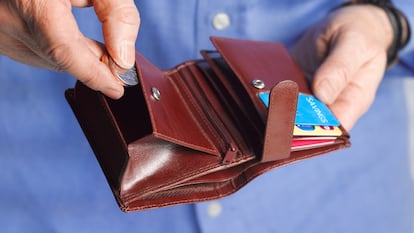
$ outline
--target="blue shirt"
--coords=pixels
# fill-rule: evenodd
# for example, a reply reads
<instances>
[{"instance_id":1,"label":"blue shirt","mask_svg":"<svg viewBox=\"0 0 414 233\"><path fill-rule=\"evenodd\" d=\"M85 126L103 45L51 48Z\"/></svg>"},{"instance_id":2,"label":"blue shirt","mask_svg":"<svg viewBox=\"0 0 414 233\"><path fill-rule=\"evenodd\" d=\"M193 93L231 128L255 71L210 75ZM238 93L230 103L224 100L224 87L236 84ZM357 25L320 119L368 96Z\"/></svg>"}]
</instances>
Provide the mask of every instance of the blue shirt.
<instances>
[{"instance_id":1,"label":"blue shirt","mask_svg":"<svg viewBox=\"0 0 414 233\"><path fill-rule=\"evenodd\" d=\"M119 210L97 162L76 120L64 98L65 89L72 87L75 81L69 75L28 67L0 55L0 232L78 232L204 232L208 233L223 232L299 232L304 233L319 232L412 232L413 218L413 186L411 174L410 153L414 137L410 130L414 127L409 120L414 97L409 98L414 66L413 42L404 51L401 63L388 72L378 91L377 98L368 113L362 117L351 132L352 148L289 165L272 171L256 179L238 192L224 199L192 205L185 205L125 214ZM167 68L189 59L197 58L199 49L212 49L208 37L212 35L284 42L289 48L312 25L323 17L342 1L317 0L313 1L205 0L189 0L161 1L142 0L137 2L142 21L136 48L160 68ZM92 9L74 9L75 14L82 32L95 39L102 40L100 26ZM408 0L395 1L407 15L414 16L412 2Z\"/></svg>"}]
</instances>

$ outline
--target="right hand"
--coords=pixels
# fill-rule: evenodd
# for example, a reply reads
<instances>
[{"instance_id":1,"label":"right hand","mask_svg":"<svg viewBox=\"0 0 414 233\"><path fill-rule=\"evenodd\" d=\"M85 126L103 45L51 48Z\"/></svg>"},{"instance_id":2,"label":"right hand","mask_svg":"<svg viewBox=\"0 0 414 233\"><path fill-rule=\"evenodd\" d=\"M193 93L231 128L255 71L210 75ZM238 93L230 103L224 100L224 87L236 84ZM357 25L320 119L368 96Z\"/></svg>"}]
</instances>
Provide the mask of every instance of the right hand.
<instances>
[{"instance_id":1,"label":"right hand","mask_svg":"<svg viewBox=\"0 0 414 233\"><path fill-rule=\"evenodd\" d=\"M135 41L137 37L140 20L138 11L133 0L55 0L51 1L43 0L1 0L0 5L0 53L22 63L37 67L67 72L91 88L97 90L110 97L116 99L122 97L124 88L114 76L106 64L101 61L103 57L111 57L120 68L125 69L131 68L134 64L135 58ZM96 41L85 37L80 31L71 10L72 6L77 7L93 6L96 13L102 24L104 41L106 46Z\"/></svg>"},{"instance_id":2,"label":"right hand","mask_svg":"<svg viewBox=\"0 0 414 233\"><path fill-rule=\"evenodd\" d=\"M386 66L387 50L392 42L392 27L384 10L374 5L352 5L337 9L309 30L298 42L292 51L292 55L301 68L312 80L312 91L319 99L329 106L346 130L350 130L361 116L367 111L373 102L380 83L383 77Z\"/></svg>"}]
</instances>

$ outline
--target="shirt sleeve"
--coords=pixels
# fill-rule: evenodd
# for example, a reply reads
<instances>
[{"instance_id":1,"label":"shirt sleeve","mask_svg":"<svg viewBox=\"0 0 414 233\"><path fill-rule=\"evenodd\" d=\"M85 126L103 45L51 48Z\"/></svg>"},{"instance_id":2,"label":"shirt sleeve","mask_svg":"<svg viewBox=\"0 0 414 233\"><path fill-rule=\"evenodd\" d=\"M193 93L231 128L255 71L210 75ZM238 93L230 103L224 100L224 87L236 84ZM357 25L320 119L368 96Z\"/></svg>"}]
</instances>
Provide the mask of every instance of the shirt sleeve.
<instances>
[{"instance_id":1,"label":"shirt sleeve","mask_svg":"<svg viewBox=\"0 0 414 233\"><path fill-rule=\"evenodd\" d=\"M408 68L414 72L414 40L413 35L412 35L410 40L406 46L400 52L400 61ZM411 34L413 34L414 30L413 25L414 27L414 7L412 6L413 2L409 0L393 0L394 4L398 9L402 11L407 18L408 21L410 25Z\"/></svg>"}]
</instances>

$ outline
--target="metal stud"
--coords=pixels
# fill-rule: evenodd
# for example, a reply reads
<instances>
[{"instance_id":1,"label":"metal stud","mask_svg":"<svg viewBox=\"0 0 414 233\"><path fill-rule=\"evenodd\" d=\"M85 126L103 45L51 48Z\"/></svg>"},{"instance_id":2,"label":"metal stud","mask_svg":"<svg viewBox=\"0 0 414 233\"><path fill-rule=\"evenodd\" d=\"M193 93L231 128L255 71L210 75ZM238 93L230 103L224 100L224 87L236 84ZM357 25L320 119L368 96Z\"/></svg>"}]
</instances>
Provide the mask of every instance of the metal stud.
<instances>
[{"instance_id":1,"label":"metal stud","mask_svg":"<svg viewBox=\"0 0 414 233\"><path fill-rule=\"evenodd\" d=\"M258 89L263 89L265 87L265 83L261 80L255 79L257 80L254 80L251 82L252 86Z\"/></svg>"},{"instance_id":2,"label":"metal stud","mask_svg":"<svg viewBox=\"0 0 414 233\"><path fill-rule=\"evenodd\" d=\"M159 90L155 87L153 87L151 88L152 94L152 96L155 98L153 99L160 100L161 96L161 94Z\"/></svg>"}]
</instances>

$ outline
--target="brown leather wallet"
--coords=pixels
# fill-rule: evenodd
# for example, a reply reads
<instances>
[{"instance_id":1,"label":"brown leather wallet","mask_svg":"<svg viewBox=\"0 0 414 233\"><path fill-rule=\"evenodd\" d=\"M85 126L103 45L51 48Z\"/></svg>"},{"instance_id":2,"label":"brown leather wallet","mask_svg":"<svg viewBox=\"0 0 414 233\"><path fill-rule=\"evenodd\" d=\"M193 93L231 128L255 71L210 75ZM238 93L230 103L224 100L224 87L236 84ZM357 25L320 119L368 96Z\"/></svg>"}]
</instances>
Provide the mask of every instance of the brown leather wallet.
<instances>
[{"instance_id":1,"label":"brown leather wallet","mask_svg":"<svg viewBox=\"0 0 414 233\"><path fill-rule=\"evenodd\" d=\"M136 57L136 66L139 78L139 85L126 88L124 96L118 100L112 100L78 82L74 88L66 91L66 96L89 142L121 209L126 212L215 199L232 194L254 178L276 167L350 146L349 135L341 126L342 134L327 144L319 144L293 150L292 145L294 123L299 92L311 94L306 79L283 45L278 43L214 37L210 38L218 51L201 51L204 59L188 61L168 70L161 70L137 52ZM267 108L259 98L258 93L269 92L269 104Z\"/></svg>"}]
</instances>

